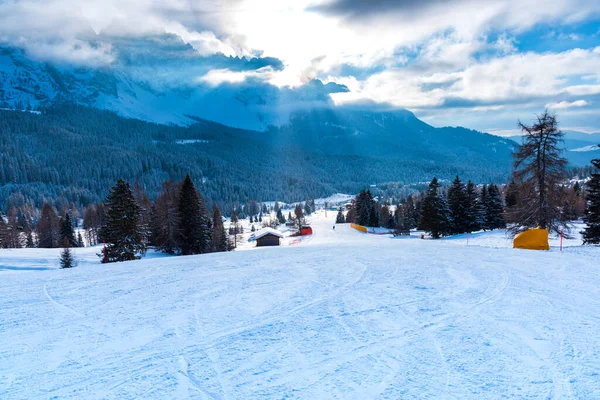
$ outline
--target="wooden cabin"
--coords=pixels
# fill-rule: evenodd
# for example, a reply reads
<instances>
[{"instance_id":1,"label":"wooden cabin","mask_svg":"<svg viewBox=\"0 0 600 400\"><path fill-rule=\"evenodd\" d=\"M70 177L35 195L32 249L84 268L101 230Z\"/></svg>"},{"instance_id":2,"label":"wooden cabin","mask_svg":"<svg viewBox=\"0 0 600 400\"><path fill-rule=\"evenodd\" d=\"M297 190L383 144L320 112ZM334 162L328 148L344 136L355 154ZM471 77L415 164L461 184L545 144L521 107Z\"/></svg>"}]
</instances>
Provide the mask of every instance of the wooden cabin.
<instances>
[{"instance_id":1,"label":"wooden cabin","mask_svg":"<svg viewBox=\"0 0 600 400\"><path fill-rule=\"evenodd\" d=\"M277 230L266 227L255 233L255 238L257 243L256 245L257 247L270 246L280 246L280 239L283 238L283 234Z\"/></svg>"}]
</instances>

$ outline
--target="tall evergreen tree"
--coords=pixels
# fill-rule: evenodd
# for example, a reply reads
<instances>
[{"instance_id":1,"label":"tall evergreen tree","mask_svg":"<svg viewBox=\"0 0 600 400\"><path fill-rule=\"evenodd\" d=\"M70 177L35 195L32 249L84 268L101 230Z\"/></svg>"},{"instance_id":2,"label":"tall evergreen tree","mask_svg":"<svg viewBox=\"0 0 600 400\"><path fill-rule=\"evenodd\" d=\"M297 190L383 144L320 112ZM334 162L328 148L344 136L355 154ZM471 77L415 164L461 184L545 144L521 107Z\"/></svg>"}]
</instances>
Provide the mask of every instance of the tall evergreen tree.
<instances>
[{"instance_id":1,"label":"tall evergreen tree","mask_svg":"<svg viewBox=\"0 0 600 400\"><path fill-rule=\"evenodd\" d=\"M371 193L369 190L362 190L356 198L355 204L356 210L355 222L359 225L366 226L378 226L379 224L378 216L375 209L374 211L375 202Z\"/></svg>"},{"instance_id":2,"label":"tall evergreen tree","mask_svg":"<svg viewBox=\"0 0 600 400\"><path fill-rule=\"evenodd\" d=\"M61 223L60 232L60 240L63 244L66 240L70 247L78 247L78 242L76 238L74 229L71 220L71 215L67 212Z\"/></svg>"},{"instance_id":3,"label":"tall evergreen tree","mask_svg":"<svg viewBox=\"0 0 600 400\"><path fill-rule=\"evenodd\" d=\"M215 204L213 207L213 228L212 241L213 251L220 252L224 252L230 249L228 238L223 222L221 214L219 209Z\"/></svg>"},{"instance_id":4,"label":"tall evergreen tree","mask_svg":"<svg viewBox=\"0 0 600 400\"><path fill-rule=\"evenodd\" d=\"M585 214L583 219L586 224L586 226L582 232L584 244L600 244L600 170L600 159L595 159L591 162L596 169L591 178L586 184L586 203Z\"/></svg>"},{"instance_id":5,"label":"tall evergreen tree","mask_svg":"<svg viewBox=\"0 0 600 400\"><path fill-rule=\"evenodd\" d=\"M486 208L486 225L489 230L504 228L506 227L506 223L503 216L504 210L504 206L501 192L496 185L490 184L487 191Z\"/></svg>"},{"instance_id":6,"label":"tall evergreen tree","mask_svg":"<svg viewBox=\"0 0 600 400\"><path fill-rule=\"evenodd\" d=\"M475 209L475 213L479 227L479 229L485 230L489 230L490 228L487 223L487 218L488 190L487 185L483 185L476 202Z\"/></svg>"},{"instance_id":7,"label":"tall evergreen tree","mask_svg":"<svg viewBox=\"0 0 600 400\"><path fill-rule=\"evenodd\" d=\"M436 177L432 179L422 204L420 224L419 229L429 232L434 239L436 239L443 235L447 234L450 228L449 211L447 201L444 196L440 193L440 186Z\"/></svg>"},{"instance_id":8,"label":"tall evergreen tree","mask_svg":"<svg viewBox=\"0 0 600 400\"><path fill-rule=\"evenodd\" d=\"M179 237L179 246L183 255L198 254L210 252L210 242L212 234L210 227L210 222L204 201L196 189L188 174L181 185L179 200L179 227L178 231Z\"/></svg>"},{"instance_id":9,"label":"tall evergreen tree","mask_svg":"<svg viewBox=\"0 0 600 400\"><path fill-rule=\"evenodd\" d=\"M140 258L145 251L146 228L141 225L140 220L141 210L135 199L129 184L120 178L110 190L107 197L106 208L105 224L100 231L101 237L105 240L107 245L106 250L107 262L116 262L133 260ZM103 258L105 254L102 253L98 255Z\"/></svg>"},{"instance_id":10,"label":"tall evergreen tree","mask_svg":"<svg viewBox=\"0 0 600 400\"><path fill-rule=\"evenodd\" d=\"M447 197L450 213L451 229L450 233L454 234L465 233L468 229L468 207L469 205L465 185L460 180L457 175L455 179L449 188Z\"/></svg>"},{"instance_id":11,"label":"tall evergreen tree","mask_svg":"<svg viewBox=\"0 0 600 400\"><path fill-rule=\"evenodd\" d=\"M466 223L465 227L467 232L471 232L478 231L481 227L481 220L480 211L477 204L478 202L478 191L475 184L469 180L466 186L465 200L466 208Z\"/></svg>"}]
</instances>

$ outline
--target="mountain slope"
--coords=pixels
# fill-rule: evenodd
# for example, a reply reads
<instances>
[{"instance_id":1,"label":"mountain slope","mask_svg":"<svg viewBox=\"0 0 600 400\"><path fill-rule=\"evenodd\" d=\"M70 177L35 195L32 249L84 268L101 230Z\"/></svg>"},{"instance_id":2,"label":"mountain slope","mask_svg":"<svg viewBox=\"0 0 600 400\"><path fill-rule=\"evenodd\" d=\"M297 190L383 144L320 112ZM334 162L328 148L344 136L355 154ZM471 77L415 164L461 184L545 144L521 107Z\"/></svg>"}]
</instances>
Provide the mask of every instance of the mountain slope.
<instances>
[{"instance_id":1,"label":"mountain slope","mask_svg":"<svg viewBox=\"0 0 600 400\"><path fill-rule=\"evenodd\" d=\"M569 163L574 166L585 166L590 165L591 160L600 158L600 147L597 146L600 144L600 133L594 133L590 134L576 131L564 130L564 137L563 145L564 149L564 157L566 157ZM521 143L521 136L513 136L509 138L517 143Z\"/></svg>"},{"instance_id":2,"label":"mountain slope","mask_svg":"<svg viewBox=\"0 0 600 400\"><path fill-rule=\"evenodd\" d=\"M82 204L103 199L107 190L117 178L138 179L153 197L157 194L163 181L170 178L179 180L189 172L209 200L227 202L243 201L250 199L297 201L309 196L322 197L338 192L353 193L373 183L392 182L410 183L428 181L434 176L443 179L451 179L456 175L479 182L504 182L510 171L509 150L512 142L460 128L435 129L404 112L410 122L428 131L424 145L418 146L419 140L410 139L415 147L400 145L384 152L381 147L411 138L416 133L409 123L401 124L402 118L397 117L387 129L373 133L372 141L351 135L336 140L344 143L345 149L339 151L332 147L328 131L308 131L320 136L306 136L307 131L294 124L272 129L267 133L235 129L212 122L199 120L189 127L169 126L123 118L110 112L66 104L43 110L38 114L0 110L0 203L22 195L39 203L59 197ZM487 141L482 145L461 145L459 139L464 133L480 137ZM389 114L367 113L369 117L393 119ZM323 125L326 121L313 119L314 124Z\"/></svg>"}]
</instances>

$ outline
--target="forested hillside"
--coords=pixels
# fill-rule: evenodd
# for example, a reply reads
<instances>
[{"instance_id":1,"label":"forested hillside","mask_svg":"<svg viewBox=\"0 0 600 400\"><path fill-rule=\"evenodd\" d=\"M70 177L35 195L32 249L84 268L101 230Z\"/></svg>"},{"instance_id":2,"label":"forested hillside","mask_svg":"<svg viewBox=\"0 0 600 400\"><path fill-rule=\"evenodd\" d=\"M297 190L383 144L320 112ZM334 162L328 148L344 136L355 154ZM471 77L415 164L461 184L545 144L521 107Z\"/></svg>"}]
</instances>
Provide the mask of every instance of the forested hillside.
<instances>
[{"instance_id":1,"label":"forested hillside","mask_svg":"<svg viewBox=\"0 0 600 400\"><path fill-rule=\"evenodd\" d=\"M169 126L120 117L111 112L71 105L61 105L35 112L0 111L0 207L31 199L39 206L64 194L65 199L81 205L104 199L107 189L120 177L132 181L137 179L146 189L152 199L158 193L161 183L168 179L181 180L188 172L208 201L236 202L248 199L298 201L310 196L319 197L338 192L354 193L371 183L394 182L409 183L427 181L434 175L442 179L450 179L458 174L476 182L505 181L510 169L509 146L504 141L494 148L478 143L468 148L462 146L450 157L453 136L447 136L447 140L436 142L435 129L413 117L427 132L420 146L418 132L395 121L386 132L370 131L363 116L359 140L353 135L331 138L324 126L328 126L324 120L313 119L313 126L298 123L271 129L268 133L240 130L201 120L189 127ZM347 151L336 147L336 142L343 146L354 146L361 151ZM480 133L460 128L462 134L484 136ZM444 129L438 130L438 136L449 134ZM333 128L343 133L351 128ZM396 141L398 146L391 146L390 141ZM497 157L487 156L498 153Z\"/></svg>"}]
</instances>

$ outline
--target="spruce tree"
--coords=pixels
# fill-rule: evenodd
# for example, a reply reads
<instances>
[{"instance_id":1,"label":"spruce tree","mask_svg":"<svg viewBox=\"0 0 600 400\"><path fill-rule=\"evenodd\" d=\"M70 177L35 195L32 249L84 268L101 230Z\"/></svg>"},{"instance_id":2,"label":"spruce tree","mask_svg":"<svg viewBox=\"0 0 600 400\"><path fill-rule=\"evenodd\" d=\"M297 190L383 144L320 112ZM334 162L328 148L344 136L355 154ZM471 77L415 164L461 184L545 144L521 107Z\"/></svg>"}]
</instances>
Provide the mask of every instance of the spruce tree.
<instances>
[{"instance_id":1,"label":"spruce tree","mask_svg":"<svg viewBox=\"0 0 600 400\"><path fill-rule=\"evenodd\" d=\"M596 170L592 175L590 180L586 184L586 203L585 214L583 219L586 224L586 226L582 232L584 244L600 244L600 171ZM600 159L594 159L592 162L593 166L600 170Z\"/></svg>"},{"instance_id":2,"label":"spruce tree","mask_svg":"<svg viewBox=\"0 0 600 400\"><path fill-rule=\"evenodd\" d=\"M439 193L440 186L436 177L432 179L422 204L419 229L429 232L434 239L436 239L443 235L448 233L450 227L448 202L443 195Z\"/></svg>"},{"instance_id":3,"label":"spruce tree","mask_svg":"<svg viewBox=\"0 0 600 400\"><path fill-rule=\"evenodd\" d=\"M451 229L450 233L454 234L465 233L468 229L468 216L467 218L469 204L465 185L460 180L457 175L455 179L449 188L447 197L450 213Z\"/></svg>"},{"instance_id":4,"label":"spruce tree","mask_svg":"<svg viewBox=\"0 0 600 400\"><path fill-rule=\"evenodd\" d=\"M283 224L287 221L286 220L283 214L281 209L279 207L276 212L276 217L279 223L279 224Z\"/></svg>"},{"instance_id":5,"label":"spruce tree","mask_svg":"<svg viewBox=\"0 0 600 400\"><path fill-rule=\"evenodd\" d=\"M504 210L502 195L500 191L496 185L490 184L487 191L486 206L486 225L489 230L504 228L506 227L506 223L503 216Z\"/></svg>"},{"instance_id":6,"label":"spruce tree","mask_svg":"<svg viewBox=\"0 0 600 400\"><path fill-rule=\"evenodd\" d=\"M340 207L337 214L336 219L336 224L342 224L346 222L344 216L342 207Z\"/></svg>"},{"instance_id":7,"label":"spruce tree","mask_svg":"<svg viewBox=\"0 0 600 400\"><path fill-rule=\"evenodd\" d=\"M358 225L367 226L379 226L379 220L378 213L374 210L375 202L371 193L369 190L362 190L356 198L355 204L356 210L356 215L355 220Z\"/></svg>"},{"instance_id":8,"label":"spruce tree","mask_svg":"<svg viewBox=\"0 0 600 400\"><path fill-rule=\"evenodd\" d=\"M220 252L224 252L230 249L228 237L223 223L222 216L218 207L215 204L213 207L213 230L212 241L213 251Z\"/></svg>"},{"instance_id":9,"label":"spruce tree","mask_svg":"<svg viewBox=\"0 0 600 400\"><path fill-rule=\"evenodd\" d=\"M466 186L465 202L466 206L466 223L465 227L467 232L472 232L477 231L481 228L480 224L481 220L480 216L480 212L477 205L478 199L478 192L475 184L469 180Z\"/></svg>"},{"instance_id":10,"label":"spruce tree","mask_svg":"<svg viewBox=\"0 0 600 400\"><path fill-rule=\"evenodd\" d=\"M113 187L109 191L106 202L106 207L105 224L100 231L101 237L105 240L107 247L107 262L116 262L134 260L140 258L146 249L145 242L146 229L140 223L141 210L135 199L129 184L120 178ZM99 257L103 258L105 253L99 253Z\"/></svg>"},{"instance_id":11,"label":"spruce tree","mask_svg":"<svg viewBox=\"0 0 600 400\"><path fill-rule=\"evenodd\" d=\"M488 192L487 185L483 185L476 203L475 208L475 213L479 227L480 229L485 231L490 229L487 223L487 208L488 202L487 198L488 196Z\"/></svg>"},{"instance_id":12,"label":"spruce tree","mask_svg":"<svg viewBox=\"0 0 600 400\"><path fill-rule=\"evenodd\" d=\"M61 252L59 261L60 263L60 268L63 269L72 268L76 266L76 263L73 252L68 245L68 241L65 241L65 246L63 250Z\"/></svg>"},{"instance_id":13,"label":"spruce tree","mask_svg":"<svg viewBox=\"0 0 600 400\"><path fill-rule=\"evenodd\" d=\"M183 255L198 254L210 252L210 244L212 233L210 229L210 221L203 198L196 189L189 175L186 175L181 185L178 208L179 225L178 234L178 238L179 246Z\"/></svg>"},{"instance_id":14,"label":"spruce tree","mask_svg":"<svg viewBox=\"0 0 600 400\"><path fill-rule=\"evenodd\" d=\"M66 213L62 221L60 229L60 239L63 244L66 240L70 247L78 247L78 242L76 238L70 215L69 213Z\"/></svg>"}]
</instances>

